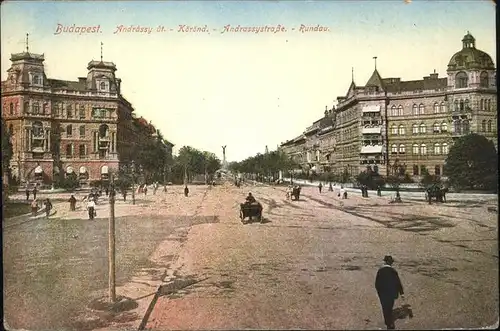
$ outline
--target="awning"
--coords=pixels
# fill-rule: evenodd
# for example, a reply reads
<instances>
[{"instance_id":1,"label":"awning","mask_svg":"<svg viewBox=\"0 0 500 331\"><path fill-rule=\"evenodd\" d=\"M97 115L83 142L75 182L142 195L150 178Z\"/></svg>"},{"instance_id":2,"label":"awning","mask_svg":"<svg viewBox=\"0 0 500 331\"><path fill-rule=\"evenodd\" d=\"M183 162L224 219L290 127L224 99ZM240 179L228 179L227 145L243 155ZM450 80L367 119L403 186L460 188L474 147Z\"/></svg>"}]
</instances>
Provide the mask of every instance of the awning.
<instances>
[{"instance_id":1,"label":"awning","mask_svg":"<svg viewBox=\"0 0 500 331\"><path fill-rule=\"evenodd\" d=\"M87 171L86 167L82 166L81 166L79 170L80 175L81 174L85 174Z\"/></svg>"},{"instance_id":2,"label":"awning","mask_svg":"<svg viewBox=\"0 0 500 331\"><path fill-rule=\"evenodd\" d=\"M66 169L66 173L70 174L74 172L73 168L70 166L69 165Z\"/></svg>"},{"instance_id":3,"label":"awning","mask_svg":"<svg viewBox=\"0 0 500 331\"><path fill-rule=\"evenodd\" d=\"M380 107L381 109L380 105L368 105L370 106L366 106L362 108L362 112L364 113L369 112L380 112Z\"/></svg>"},{"instance_id":4,"label":"awning","mask_svg":"<svg viewBox=\"0 0 500 331\"><path fill-rule=\"evenodd\" d=\"M108 166L103 166L101 169L101 174L108 174Z\"/></svg>"},{"instance_id":5,"label":"awning","mask_svg":"<svg viewBox=\"0 0 500 331\"><path fill-rule=\"evenodd\" d=\"M365 134L381 134L381 127L365 127L362 129L362 133Z\"/></svg>"},{"instance_id":6,"label":"awning","mask_svg":"<svg viewBox=\"0 0 500 331\"><path fill-rule=\"evenodd\" d=\"M36 173L34 174L39 174L43 173L43 170L41 166L37 166L34 171Z\"/></svg>"},{"instance_id":7,"label":"awning","mask_svg":"<svg viewBox=\"0 0 500 331\"><path fill-rule=\"evenodd\" d=\"M383 146L379 145L374 145L376 146L363 146L361 150L361 154L377 154L382 153Z\"/></svg>"}]
</instances>

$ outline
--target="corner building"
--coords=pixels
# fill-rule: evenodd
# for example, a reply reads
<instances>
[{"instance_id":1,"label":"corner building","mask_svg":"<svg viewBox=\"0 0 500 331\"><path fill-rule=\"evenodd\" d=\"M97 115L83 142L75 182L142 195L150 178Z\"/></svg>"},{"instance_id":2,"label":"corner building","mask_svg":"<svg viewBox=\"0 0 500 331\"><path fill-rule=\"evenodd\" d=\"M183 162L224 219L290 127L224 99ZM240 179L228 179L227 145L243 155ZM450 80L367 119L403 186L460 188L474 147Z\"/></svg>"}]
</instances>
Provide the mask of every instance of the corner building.
<instances>
[{"instance_id":1,"label":"corner building","mask_svg":"<svg viewBox=\"0 0 500 331\"><path fill-rule=\"evenodd\" d=\"M407 173L411 176L420 176L424 167L432 174L442 175L445 161L450 148L456 138L473 132L483 135L492 140L497 148L497 103L496 68L490 56L486 53L477 49L474 37L468 32L462 40L462 49L451 57L447 70L447 77L440 78L435 71L421 80L403 81L399 78L383 78L376 68L370 78L364 86L358 86L352 81L346 95L337 98L337 106L325 111L324 119L315 122L300 136L282 144L280 148L299 162L303 171L320 173L327 172L340 173L346 171L354 176L368 168L383 175ZM327 122L332 125L320 125Z\"/></svg>"},{"instance_id":2,"label":"corner building","mask_svg":"<svg viewBox=\"0 0 500 331\"><path fill-rule=\"evenodd\" d=\"M130 158L124 153L133 142L133 107L121 94L121 80L115 76L116 66L113 62L93 61L89 62L86 77L79 77L77 81L69 81L47 78L44 68L44 55L23 52L11 55L11 67L7 70L8 74L7 80L2 82L2 116L12 137L13 151L10 167L11 175L19 179L22 183L34 181L49 184L58 175L76 173L82 184L95 180L107 180L111 170L117 171L120 162ZM124 155L119 155L122 150Z\"/></svg>"}]
</instances>

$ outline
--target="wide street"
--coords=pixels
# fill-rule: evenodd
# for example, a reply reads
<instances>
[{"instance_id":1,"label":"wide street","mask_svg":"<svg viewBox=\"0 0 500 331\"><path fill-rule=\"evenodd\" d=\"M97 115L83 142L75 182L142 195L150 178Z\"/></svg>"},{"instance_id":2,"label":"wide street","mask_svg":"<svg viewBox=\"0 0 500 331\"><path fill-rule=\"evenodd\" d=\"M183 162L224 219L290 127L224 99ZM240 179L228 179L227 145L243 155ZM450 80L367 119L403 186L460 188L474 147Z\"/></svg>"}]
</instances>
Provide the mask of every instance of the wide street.
<instances>
[{"instance_id":1,"label":"wide street","mask_svg":"<svg viewBox=\"0 0 500 331\"><path fill-rule=\"evenodd\" d=\"M225 184L209 189L205 186L190 186L190 197L184 197L180 186L170 186L166 192L138 196L137 203L118 201L116 205L116 260L117 294L129 298L128 305L114 312L98 309L95 300L107 296L108 205L102 201L97 207L97 220L89 221L79 202L77 212L69 212L68 194L52 195L56 212L50 219L25 217L5 220L3 225L4 259L4 312L7 325L15 329L136 329L140 327L148 329L378 329L385 328L374 286L375 275L384 255L391 254L404 286L407 304L411 305L414 317L396 320L397 329L470 328L494 325L498 320L498 224L497 199L494 195L490 201L451 201L446 204L427 204L422 201L405 201L401 204L388 204L389 197L360 198L360 194L350 194L348 200L338 200L336 192L319 193L316 187L304 187L300 201L286 201L283 187L246 185L239 188ZM264 206L264 223L242 224L239 218L239 205L250 191ZM398 300L394 308L404 303Z\"/></svg>"}]
</instances>

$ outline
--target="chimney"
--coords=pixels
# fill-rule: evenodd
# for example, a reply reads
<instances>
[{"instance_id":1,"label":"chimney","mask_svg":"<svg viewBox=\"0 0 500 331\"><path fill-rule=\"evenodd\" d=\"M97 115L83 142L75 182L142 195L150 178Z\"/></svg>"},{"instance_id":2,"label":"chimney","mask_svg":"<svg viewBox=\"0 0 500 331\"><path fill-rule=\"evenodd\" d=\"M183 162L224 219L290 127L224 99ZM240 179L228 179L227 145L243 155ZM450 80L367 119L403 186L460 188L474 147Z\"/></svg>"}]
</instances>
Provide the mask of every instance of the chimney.
<instances>
[{"instance_id":1,"label":"chimney","mask_svg":"<svg viewBox=\"0 0 500 331\"><path fill-rule=\"evenodd\" d=\"M87 78L85 77L78 77L78 82L81 83L85 83L87 80Z\"/></svg>"},{"instance_id":2,"label":"chimney","mask_svg":"<svg viewBox=\"0 0 500 331\"><path fill-rule=\"evenodd\" d=\"M430 78L433 79L437 79L438 77L438 72L437 74L435 68L434 71L431 75L430 73Z\"/></svg>"}]
</instances>

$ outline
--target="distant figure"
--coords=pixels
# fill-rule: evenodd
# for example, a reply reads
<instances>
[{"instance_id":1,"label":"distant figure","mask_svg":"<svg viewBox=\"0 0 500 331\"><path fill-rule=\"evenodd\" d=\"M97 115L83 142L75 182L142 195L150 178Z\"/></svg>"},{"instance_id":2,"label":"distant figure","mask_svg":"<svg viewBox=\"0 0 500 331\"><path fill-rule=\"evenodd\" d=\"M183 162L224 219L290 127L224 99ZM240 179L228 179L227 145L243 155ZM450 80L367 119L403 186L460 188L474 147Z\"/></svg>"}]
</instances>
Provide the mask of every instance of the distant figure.
<instances>
[{"instance_id":1,"label":"distant figure","mask_svg":"<svg viewBox=\"0 0 500 331\"><path fill-rule=\"evenodd\" d=\"M26 192L26 200L29 201L30 193L29 187L28 185L30 184L27 184L26 190L25 194Z\"/></svg>"},{"instance_id":2,"label":"distant figure","mask_svg":"<svg viewBox=\"0 0 500 331\"><path fill-rule=\"evenodd\" d=\"M123 189L122 191L123 201L125 202L126 201L127 193L126 189Z\"/></svg>"},{"instance_id":3,"label":"distant figure","mask_svg":"<svg viewBox=\"0 0 500 331\"><path fill-rule=\"evenodd\" d=\"M184 193L185 197L188 197L189 191L188 186L187 188L187 184L184 189Z\"/></svg>"},{"instance_id":4,"label":"distant figure","mask_svg":"<svg viewBox=\"0 0 500 331\"><path fill-rule=\"evenodd\" d=\"M167 193L167 185L164 185L164 187L163 192L166 193Z\"/></svg>"},{"instance_id":5,"label":"distant figure","mask_svg":"<svg viewBox=\"0 0 500 331\"><path fill-rule=\"evenodd\" d=\"M89 199L87 206L89 218L91 220L95 219L94 218L95 215L96 217L95 204L94 199Z\"/></svg>"},{"instance_id":6,"label":"distant figure","mask_svg":"<svg viewBox=\"0 0 500 331\"><path fill-rule=\"evenodd\" d=\"M331 182L329 184L329 191L332 192L333 192L333 186Z\"/></svg>"},{"instance_id":7,"label":"distant figure","mask_svg":"<svg viewBox=\"0 0 500 331\"><path fill-rule=\"evenodd\" d=\"M36 199L37 191L37 189L36 184L33 189L33 195L34 199Z\"/></svg>"},{"instance_id":8,"label":"distant figure","mask_svg":"<svg viewBox=\"0 0 500 331\"><path fill-rule=\"evenodd\" d=\"M321 195L323 185L322 185L321 181L318 186L319 192Z\"/></svg>"},{"instance_id":9,"label":"distant figure","mask_svg":"<svg viewBox=\"0 0 500 331\"><path fill-rule=\"evenodd\" d=\"M47 198L44 203L45 206L46 218L48 218L50 214L50 212L52 208L52 204L49 199L50 198Z\"/></svg>"},{"instance_id":10,"label":"distant figure","mask_svg":"<svg viewBox=\"0 0 500 331\"><path fill-rule=\"evenodd\" d=\"M144 188L144 190L143 190L145 197L147 194L147 189L148 191L147 186L145 183Z\"/></svg>"},{"instance_id":11,"label":"distant figure","mask_svg":"<svg viewBox=\"0 0 500 331\"><path fill-rule=\"evenodd\" d=\"M36 216L38 209L38 201L35 199L34 199L31 204L31 206L32 216Z\"/></svg>"},{"instance_id":12,"label":"distant figure","mask_svg":"<svg viewBox=\"0 0 500 331\"><path fill-rule=\"evenodd\" d=\"M379 196L380 198L381 194L381 190L380 186L377 186L377 196Z\"/></svg>"},{"instance_id":13,"label":"distant figure","mask_svg":"<svg viewBox=\"0 0 500 331\"><path fill-rule=\"evenodd\" d=\"M397 271L392 266L394 261L392 257L388 255L383 258L385 263L377 272L375 284L376 290L379 297L382 308L385 323L388 329L395 329L393 314L394 301L397 299L400 294L403 299L404 297L403 288Z\"/></svg>"},{"instance_id":14,"label":"distant figure","mask_svg":"<svg viewBox=\"0 0 500 331\"><path fill-rule=\"evenodd\" d=\"M77 201L75 197L73 196L75 195L71 195L70 199L68 200L70 204L70 211L75 211L76 209L76 203Z\"/></svg>"},{"instance_id":15,"label":"distant figure","mask_svg":"<svg viewBox=\"0 0 500 331\"><path fill-rule=\"evenodd\" d=\"M109 189L107 188L106 187L105 192L106 196L110 195L109 194Z\"/></svg>"},{"instance_id":16,"label":"distant figure","mask_svg":"<svg viewBox=\"0 0 500 331\"><path fill-rule=\"evenodd\" d=\"M256 200L253 196L252 193L249 193L247 197L246 198L246 202L249 204L256 202Z\"/></svg>"}]
</instances>

